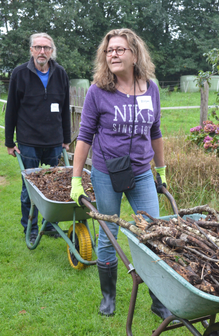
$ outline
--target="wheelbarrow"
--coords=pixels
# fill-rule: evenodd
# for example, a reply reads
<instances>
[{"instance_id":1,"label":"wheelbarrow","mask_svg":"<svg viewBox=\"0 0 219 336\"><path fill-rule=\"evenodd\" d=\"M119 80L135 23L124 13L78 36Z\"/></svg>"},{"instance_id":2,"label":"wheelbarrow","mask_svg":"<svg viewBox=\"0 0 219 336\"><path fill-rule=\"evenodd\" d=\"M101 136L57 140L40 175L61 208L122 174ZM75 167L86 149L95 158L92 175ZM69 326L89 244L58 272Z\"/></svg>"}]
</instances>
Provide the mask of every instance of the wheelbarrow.
<instances>
[{"instance_id":1,"label":"wheelbarrow","mask_svg":"<svg viewBox=\"0 0 219 336\"><path fill-rule=\"evenodd\" d=\"M90 205L97 211L94 207L97 203L94 201L88 204L89 206L84 205L79 207L75 201L65 202L54 201L46 198L40 190L29 180L27 178L30 174L41 170L44 168L37 168L25 169L20 155L15 151L21 171L22 176L27 189L31 204L28 220L26 235L26 245L31 250L36 249L40 242L43 235L53 235L57 233L64 239L67 244L67 252L70 265L74 268L80 270L92 265L96 265L96 260L92 260L92 249L97 256L96 235L94 221L93 222L93 235L92 235L87 221L90 217L87 213ZM42 225L34 244L30 244L30 236L35 205L43 217ZM63 222L65 221L73 221L73 223L68 230L63 230L59 227L58 222ZM63 148L63 155L65 166L63 167L59 167L59 170L64 169L67 167L72 168L69 164L68 156L65 148ZM46 226L49 221L56 231L46 231ZM166 192L166 197L172 197L167 191ZM90 174L90 171L84 168L83 170ZM175 204L171 206L176 206Z\"/></svg>"},{"instance_id":2,"label":"wheelbarrow","mask_svg":"<svg viewBox=\"0 0 219 336\"><path fill-rule=\"evenodd\" d=\"M61 202L50 200L43 195L43 193L29 180L25 178L30 174L41 170L44 168L39 168L25 169L20 154L15 152L17 157L23 179L25 183L31 203L31 204L26 235L26 245L31 250L37 248L43 235L53 235L58 233L65 241L67 244L67 253L70 264L74 269L80 270L92 265L96 265L96 260L92 260L92 250L97 256L96 237L95 228L93 220L93 233L92 235L87 220L89 217L87 214L88 208L85 206L79 207L75 201L65 202ZM32 246L30 242L30 236L32 224L32 220L35 207L36 206L43 217L42 225L35 242ZM59 227L58 222L62 222L64 221L73 221L73 223L68 230L63 230ZM63 155L65 166L58 168L61 170L67 167L72 168L69 164L68 156L65 148L63 150ZM46 226L49 221L56 230L57 231L45 231ZM83 170L90 174L90 171L84 168ZM94 200L91 204L95 207L96 203Z\"/></svg>"},{"instance_id":3,"label":"wheelbarrow","mask_svg":"<svg viewBox=\"0 0 219 336\"><path fill-rule=\"evenodd\" d=\"M127 269L129 274L132 276L133 284L129 308L126 325L126 332L127 336L133 335L131 330L137 296L138 288L139 284L144 282L163 304L171 311L172 315L165 319L156 330L152 331L152 336L157 336L168 330L179 328L184 326L195 336L208 336L215 331L219 331L219 323L216 323L216 315L219 311L219 297L208 294L194 287L162 260L146 246L139 241L131 231L121 227L121 231L127 236L134 266L129 261L104 221L97 220L107 235L120 257ZM162 185L162 191L168 198L171 203L174 215L162 217L159 219L169 220L177 217L178 210L175 201L170 193ZM195 328L194 323L201 322L205 329L203 335ZM93 205L86 200L82 199L83 204L92 211L97 212ZM206 217L200 214L186 215L183 218L189 217L197 220L201 217ZM174 320L178 320L180 323L173 324L169 324ZM135 222L130 223L135 225Z\"/></svg>"},{"instance_id":4,"label":"wheelbarrow","mask_svg":"<svg viewBox=\"0 0 219 336\"><path fill-rule=\"evenodd\" d=\"M139 285L144 282L157 297L173 314L165 319L156 330L152 331L152 336L157 336L166 331L184 326L195 336L208 336L214 331L219 331L219 323L216 323L216 315L219 311L219 298L201 291L194 287L163 261L154 253L137 239L129 230L122 228L120 229L128 238L129 244L134 266L130 262L103 220L97 220L107 235L124 264L132 277L133 283L126 325L126 332L127 336L133 336L131 328L132 324ZM76 202L58 202L49 200L40 192L38 188L25 178L29 174L43 168L27 169L25 170L21 159L18 153L16 153L23 177L27 187L31 202L31 206L28 223L26 238L27 247L32 250L36 248L44 234L51 234L45 231L46 224L49 220L53 226L61 236L67 244L68 257L72 268L80 269L97 263L91 260L92 248L93 248L97 256L95 228L94 229L94 239L92 238L87 221L88 217L88 209L97 213L94 202L90 203L86 199L82 198L83 207L78 207ZM35 205L44 218L42 227L33 246L29 239L31 230L33 213ZM169 200L175 215L160 218L167 220L171 218L177 217L178 210L175 201L170 193L162 186L162 192ZM70 221L73 220L73 223L69 230L62 230L57 223L59 221ZM193 326L197 322L201 322L206 329L203 335ZM65 164L70 167L65 149L63 153ZM196 214L188 216L197 219L202 215ZM169 325L172 320L178 320L180 323Z\"/></svg>"}]
</instances>

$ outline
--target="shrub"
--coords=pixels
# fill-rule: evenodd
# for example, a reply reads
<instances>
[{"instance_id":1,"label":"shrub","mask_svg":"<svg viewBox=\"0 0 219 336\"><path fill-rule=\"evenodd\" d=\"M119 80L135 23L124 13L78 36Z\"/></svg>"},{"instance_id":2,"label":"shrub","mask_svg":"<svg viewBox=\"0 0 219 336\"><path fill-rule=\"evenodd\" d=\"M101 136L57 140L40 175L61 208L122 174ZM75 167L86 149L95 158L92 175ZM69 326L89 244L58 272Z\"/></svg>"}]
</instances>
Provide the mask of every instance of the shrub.
<instances>
[{"instance_id":1,"label":"shrub","mask_svg":"<svg viewBox=\"0 0 219 336\"><path fill-rule=\"evenodd\" d=\"M202 126L197 126L190 129L190 133L192 133L187 137L187 141L188 140L195 144L204 149L205 152L209 152L213 153L217 156L219 156L219 124L218 122L219 118L218 118L215 110L211 111L211 115L216 121L216 123L213 123L213 121L209 120L203 122L204 126L204 128L200 127Z\"/></svg>"}]
</instances>

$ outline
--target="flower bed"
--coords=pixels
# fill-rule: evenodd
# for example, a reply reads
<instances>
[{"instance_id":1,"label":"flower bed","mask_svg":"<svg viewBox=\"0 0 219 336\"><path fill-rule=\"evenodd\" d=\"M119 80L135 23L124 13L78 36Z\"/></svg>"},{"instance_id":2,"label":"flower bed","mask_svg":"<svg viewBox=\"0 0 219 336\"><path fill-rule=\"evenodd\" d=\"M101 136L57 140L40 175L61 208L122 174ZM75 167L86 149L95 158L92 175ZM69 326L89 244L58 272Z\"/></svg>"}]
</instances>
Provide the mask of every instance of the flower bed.
<instances>
[{"instance_id":1,"label":"flower bed","mask_svg":"<svg viewBox=\"0 0 219 336\"><path fill-rule=\"evenodd\" d=\"M186 138L194 143L196 143L199 147L203 147L206 152L212 152L216 154L216 156L219 156L219 124L214 124L213 121L208 120L203 122L204 126L204 128L201 127L203 126L197 126L190 129L191 134Z\"/></svg>"}]
</instances>

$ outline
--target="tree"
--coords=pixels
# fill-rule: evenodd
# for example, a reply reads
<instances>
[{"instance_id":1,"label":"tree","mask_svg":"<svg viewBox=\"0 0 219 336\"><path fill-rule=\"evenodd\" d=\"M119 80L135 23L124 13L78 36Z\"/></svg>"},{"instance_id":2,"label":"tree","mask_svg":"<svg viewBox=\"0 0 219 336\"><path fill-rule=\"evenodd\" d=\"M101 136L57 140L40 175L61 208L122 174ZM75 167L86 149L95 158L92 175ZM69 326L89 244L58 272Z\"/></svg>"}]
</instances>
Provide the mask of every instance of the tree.
<instances>
[{"instance_id":1,"label":"tree","mask_svg":"<svg viewBox=\"0 0 219 336\"><path fill-rule=\"evenodd\" d=\"M1 16L6 28L6 34L1 34L1 48L0 55L3 65L3 70L10 72L16 66L29 60L29 38L31 34L42 31L47 33L53 37L57 47L58 53L57 61L64 66L68 74L77 77L83 76L90 71L90 64L87 63L84 55L78 52L80 44L80 39L75 32L74 27L80 6L80 2L70 1L42 0L28 1L24 0L18 1L15 0L10 2L1 1L1 5L5 5L4 10L1 10Z\"/></svg>"},{"instance_id":2,"label":"tree","mask_svg":"<svg viewBox=\"0 0 219 336\"><path fill-rule=\"evenodd\" d=\"M209 87L211 84L211 77L214 75L219 74L219 49L214 48L204 55L202 55L206 57L206 61L211 65L212 69L211 71L207 71L205 72L201 70L200 70L198 75L196 79L198 85L201 91L201 101L200 120L200 124L203 128L204 124L204 120L205 122L208 118L207 119L208 113L208 101ZM218 104L219 100L219 92L216 92L217 96L216 101Z\"/></svg>"},{"instance_id":3,"label":"tree","mask_svg":"<svg viewBox=\"0 0 219 336\"><path fill-rule=\"evenodd\" d=\"M106 32L112 29L125 27L133 29L136 33L142 37L148 46L153 60L156 66L156 73L158 80L177 80L182 75L197 73L200 68L204 71L210 70L210 66L205 61L203 54L218 44L219 21L218 16L218 0L156 0L152 1L146 0L37 0L30 1L25 0L0 0L0 22L4 23L5 32L0 35L0 59L2 63L2 70L10 71L17 65L26 61L29 57L29 37L33 32L45 31L53 37L57 46L58 54L57 60L66 70L70 78L85 78L92 79L93 60L98 46Z\"/></svg>"},{"instance_id":4,"label":"tree","mask_svg":"<svg viewBox=\"0 0 219 336\"><path fill-rule=\"evenodd\" d=\"M172 65L168 71L169 76L178 75L196 74L201 69L204 71L210 70L210 66L206 62L203 54L207 52L214 46L218 46L218 38L219 24L218 15L219 5L217 0L184 0L179 2L178 13L176 18L177 30L177 38L173 39L167 56L172 60Z\"/></svg>"}]
</instances>

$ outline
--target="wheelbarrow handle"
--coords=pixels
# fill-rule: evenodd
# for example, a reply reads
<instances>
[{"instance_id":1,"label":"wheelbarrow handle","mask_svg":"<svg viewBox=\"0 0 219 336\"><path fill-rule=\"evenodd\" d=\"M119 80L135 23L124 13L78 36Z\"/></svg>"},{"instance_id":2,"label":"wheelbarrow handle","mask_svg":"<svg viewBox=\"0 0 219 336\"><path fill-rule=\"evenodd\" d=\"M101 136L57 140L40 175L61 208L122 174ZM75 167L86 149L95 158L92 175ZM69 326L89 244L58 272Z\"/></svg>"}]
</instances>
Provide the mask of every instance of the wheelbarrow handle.
<instances>
[{"instance_id":1,"label":"wheelbarrow handle","mask_svg":"<svg viewBox=\"0 0 219 336\"><path fill-rule=\"evenodd\" d=\"M14 152L17 158L20 168L21 171L25 170L25 167L24 167L22 159L20 154L15 150Z\"/></svg>"},{"instance_id":2,"label":"wheelbarrow handle","mask_svg":"<svg viewBox=\"0 0 219 336\"><path fill-rule=\"evenodd\" d=\"M156 179L158 180L156 181L155 181L157 192L160 194L165 194L166 198L167 197L171 204L174 214L178 214L178 209L175 201L172 195L168 192L166 188L166 184L165 183L163 184L159 173L157 173Z\"/></svg>"},{"instance_id":3,"label":"wheelbarrow handle","mask_svg":"<svg viewBox=\"0 0 219 336\"><path fill-rule=\"evenodd\" d=\"M129 272L132 270L134 270L133 267L127 258L120 246L117 242L113 235L106 224L103 220L98 220L99 223L106 234L117 252L125 265ZM83 197L82 199L81 197L81 203L82 203L90 210L94 212L98 212L97 210L88 200Z\"/></svg>"},{"instance_id":4,"label":"wheelbarrow handle","mask_svg":"<svg viewBox=\"0 0 219 336\"><path fill-rule=\"evenodd\" d=\"M131 328L132 324L135 306L139 284L143 283L143 281L140 276L136 273L134 268L127 258L106 224L103 220L98 220L98 221L102 228L105 232L115 249L118 254L132 277L133 283L130 301L129 308L126 325L126 332L127 336L133 336ZM84 198L81 198L81 202L89 209L94 212L98 212L96 208L89 202Z\"/></svg>"},{"instance_id":5,"label":"wheelbarrow handle","mask_svg":"<svg viewBox=\"0 0 219 336\"><path fill-rule=\"evenodd\" d=\"M63 156L65 164L65 166L70 166L68 155L66 150L67 149L63 147L62 152L63 152Z\"/></svg>"},{"instance_id":6,"label":"wheelbarrow handle","mask_svg":"<svg viewBox=\"0 0 219 336\"><path fill-rule=\"evenodd\" d=\"M174 198L173 197L164 186L160 187L162 188L162 193L167 197L171 204L174 214L178 214L178 209Z\"/></svg>"},{"instance_id":7,"label":"wheelbarrow handle","mask_svg":"<svg viewBox=\"0 0 219 336\"><path fill-rule=\"evenodd\" d=\"M14 151L15 154L18 160L18 161L21 171L25 170L25 168L22 161L21 155L16 151ZM65 148L62 149L64 161L66 166L70 166L67 152Z\"/></svg>"}]
</instances>

